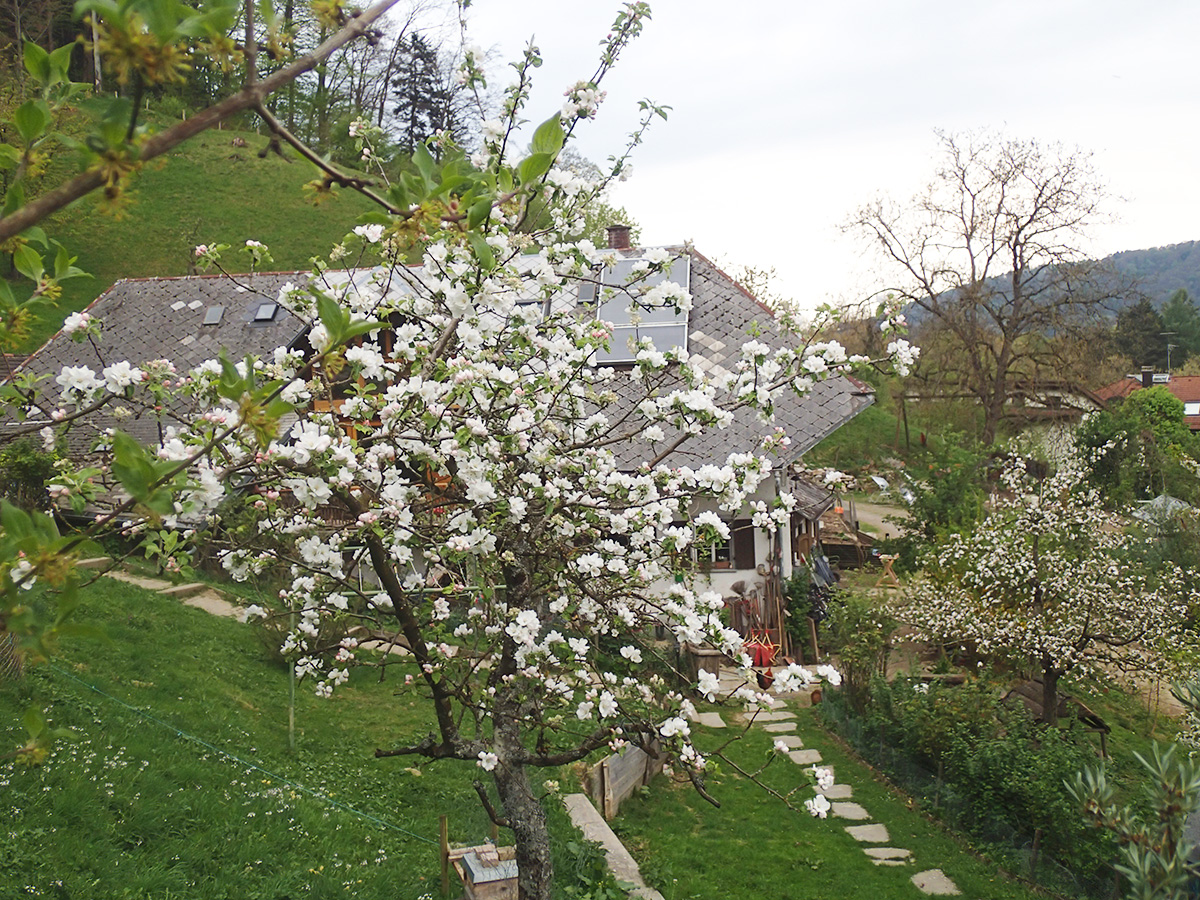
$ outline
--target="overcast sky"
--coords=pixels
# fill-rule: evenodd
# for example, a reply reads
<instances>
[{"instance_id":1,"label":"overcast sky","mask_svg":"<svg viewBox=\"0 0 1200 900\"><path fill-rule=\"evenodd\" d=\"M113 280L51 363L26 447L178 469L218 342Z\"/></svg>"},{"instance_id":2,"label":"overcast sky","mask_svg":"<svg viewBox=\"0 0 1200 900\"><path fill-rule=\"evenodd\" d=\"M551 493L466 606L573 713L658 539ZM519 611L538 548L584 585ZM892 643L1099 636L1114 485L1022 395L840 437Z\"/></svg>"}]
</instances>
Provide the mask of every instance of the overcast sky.
<instances>
[{"instance_id":1,"label":"overcast sky","mask_svg":"<svg viewBox=\"0 0 1200 900\"><path fill-rule=\"evenodd\" d=\"M1109 186L1115 223L1096 229L1092 251L1099 254L1200 239L1196 133L1200 126L1196 44L1200 31L1200 3L1169 0L1009 0L1005 3L964 3L959 0L846 0L818 3L765 0L656 0L652 20L613 73L599 117L580 131L579 150L599 163L618 150L637 119L637 101L645 97L674 108L668 121L658 123L635 157L633 176L613 197L642 224L644 244L669 244L691 239L702 253L721 262L776 267L782 292L808 305L865 295L880 284L854 243L837 228L856 207L882 193L905 199L931 178L938 145L934 130L1002 129L1006 136L1061 143L1094 152L1094 167ZM543 53L528 117L540 121L561 105L565 87L590 75L617 6L604 0L475 0L470 15L472 41L497 52L493 83L509 82L501 61L513 60L532 36Z\"/></svg>"}]
</instances>

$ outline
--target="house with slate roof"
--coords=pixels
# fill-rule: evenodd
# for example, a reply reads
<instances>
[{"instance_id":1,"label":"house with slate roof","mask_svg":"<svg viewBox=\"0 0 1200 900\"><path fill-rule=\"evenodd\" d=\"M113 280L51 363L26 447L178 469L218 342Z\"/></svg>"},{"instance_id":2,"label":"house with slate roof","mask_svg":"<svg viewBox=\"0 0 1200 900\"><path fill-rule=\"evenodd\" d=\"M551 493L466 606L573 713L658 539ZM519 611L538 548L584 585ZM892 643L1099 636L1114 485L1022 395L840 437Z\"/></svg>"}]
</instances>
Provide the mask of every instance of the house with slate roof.
<instances>
[{"instance_id":1,"label":"house with slate roof","mask_svg":"<svg viewBox=\"0 0 1200 900\"><path fill-rule=\"evenodd\" d=\"M138 365L150 360L170 359L181 373L213 357L223 348L231 359L269 356L278 347L305 347L308 324L277 301L286 283L302 284L308 273L238 275L239 282L220 275L120 280L86 310L103 322L102 341L77 343L60 331L22 366L22 372L50 376L67 366L87 365L96 371L121 358ZM798 497L789 526L772 535L752 526L749 511L731 520L732 539L696 562L716 590L750 605L745 618L783 641L781 581L806 560L818 538L820 516L834 503L832 494L801 479L797 472L799 457L874 402L872 388L852 378L839 375L818 383L803 397L785 391L776 404L774 422L765 423L750 415L740 416L734 428L705 430L665 456L666 464L696 467L710 463L723 464L731 454L758 450L763 438L783 428L791 443L776 455L773 476L754 499L771 503L781 491ZM665 275L692 294L691 310L645 310L630 316L627 296L604 285L622 285L646 249L617 246L618 259L589 291L553 303L599 304L598 317L614 323L613 347L596 363L618 367L633 362L627 339L650 337L658 350L680 346L699 359L698 366L717 376L736 364L741 345L752 338L779 349L786 339L771 312L708 259L691 249L673 248L679 256ZM100 418L95 428L117 427L152 445L172 422L171 410L131 409L120 420ZM647 452L644 445L616 448L617 457L632 468L644 461ZM75 433L70 450L83 454L94 434ZM48 409L57 402L57 387L51 378L45 379Z\"/></svg>"}]
</instances>

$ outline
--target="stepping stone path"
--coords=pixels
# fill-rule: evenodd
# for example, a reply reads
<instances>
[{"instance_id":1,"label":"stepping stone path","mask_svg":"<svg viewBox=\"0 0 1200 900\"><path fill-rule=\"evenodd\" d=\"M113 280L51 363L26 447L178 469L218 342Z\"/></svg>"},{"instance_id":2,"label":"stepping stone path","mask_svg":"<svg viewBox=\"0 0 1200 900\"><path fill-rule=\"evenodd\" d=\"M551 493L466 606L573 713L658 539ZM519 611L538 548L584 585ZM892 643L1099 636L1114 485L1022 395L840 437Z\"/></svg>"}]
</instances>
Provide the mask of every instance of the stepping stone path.
<instances>
[{"instance_id":1,"label":"stepping stone path","mask_svg":"<svg viewBox=\"0 0 1200 900\"><path fill-rule=\"evenodd\" d=\"M176 585L163 579L135 575L118 569L114 569L105 573L107 577L135 585L148 590L153 590L165 596L179 598L184 604L201 609L213 615L232 618L240 615L241 609L228 601L215 589L206 584L198 583ZM79 567L93 569L102 568L110 562L105 558L101 557L82 561Z\"/></svg>"},{"instance_id":2,"label":"stepping stone path","mask_svg":"<svg viewBox=\"0 0 1200 900\"><path fill-rule=\"evenodd\" d=\"M846 826L845 831L858 842L869 845L864 847L864 854L876 866L904 867L912 863L912 853L909 849L887 846L891 838L884 824L870 821L872 815L861 805L852 801L853 789L849 784L835 784L822 793L831 803L831 813L835 817L864 824ZM795 714L787 709L783 701L773 700L771 709L741 716L742 720L768 733L787 748L787 757L796 764L808 768L821 763L820 751L804 748L803 742L795 733ZM956 885L939 869L931 869L912 876L911 882L926 895L960 895ZM720 672L721 689L726 695L744 684L741 679L730 672ZM717 713L707 713L698 718L698 723L710 727L725 727ZM791 698L798 707L811 706L811 699L806 691Z\"/></svg>"}]
</instances>

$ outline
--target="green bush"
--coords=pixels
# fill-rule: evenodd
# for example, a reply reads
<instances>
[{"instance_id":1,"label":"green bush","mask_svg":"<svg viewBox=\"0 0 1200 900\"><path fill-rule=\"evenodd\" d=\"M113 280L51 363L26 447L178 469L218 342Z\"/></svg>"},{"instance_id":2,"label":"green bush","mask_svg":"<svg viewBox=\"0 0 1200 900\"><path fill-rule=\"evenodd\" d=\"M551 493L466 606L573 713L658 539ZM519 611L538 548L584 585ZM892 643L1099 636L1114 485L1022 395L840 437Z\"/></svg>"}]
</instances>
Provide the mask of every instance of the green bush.
<instances>
[{"instance_id":1,"label":"green bush","mask_svg":"<svg viewBox=\"0 0 1200 900\"><path fill-rule=\"evenodd\" d=\"M1195 474L1196 463L1200 458L1200 442L1184 424L1183 404L1163 386L1134 391L1118 408L1103 411L1085 420L1076 434L1076 442L1087 460L1090 482L1103 493L1110 505L1123 506L1138 500L1148 500L1165 493L1195 504L1200 498L1200 481Z\"/></svg>"},{"instance_id":2,"label":"green bush","mask_svg":"<svg viewBox=\"0 0 1200 900\"><path fill-rule=\"evenodd\" d=\"M1089 736L1077 728L1049 728L1034 722L1023 706L1003 704L995 686L980 678L961 685L916 682L901 678L891 683L878 677L871 681L864 716L855 712L853 701L845 691L834 693L823 707L825 714L861 754L886 771L902 787L950 825L1013 856L1028 854L1035 841L1047 872L1056 863L1068 871L1076 884L1111 885L1111 867L1116 851L1112 837L1087 827L1066 785L1083 768L1096 762L1096 751Z\"/></svg>"},{"instance_id":3,"label":"green bush","mask_svg":"<svg viewBox=\"0 0 1200 900\"><path fill-rule=\"evenodd\" d=\"M885 674L890 646L890 639L897 623L884 606L870 597L847 593L837 595L829 610L829 650L837 656L843 680L843 690L854 709L861 714L865 710L869 696L872 679Z\"/></svg>"},{"instance_id":4,"label":"green bush","mask_svg":"<svg viewBox=\"0 0 1200 900\"><path fill-rule=\"evenodd\" d=\"M27 510L46 510L48 503L47 484L56 471L55 465L58 458L54 452L45 451L31 439L26 438L16 441L0 450L0 496L17 506Z\"/></svg>"},{"instance_id":5,"label":"green bush","mask_svg":"<svg viewBox=\"0 0 1200 900\"><path fill-rule=\"evenodd\" d=\"M898 554L897 568L901 571L916 570L921 552L950 534L969 531L983 515L986 496L986 466L984 457L971 448L963 435L948 433L929 441L927 453L912 459L908 468L913 499L909 506L909 515L899 537L879 543L881 551Z\"/></svg>"}]
</instances>

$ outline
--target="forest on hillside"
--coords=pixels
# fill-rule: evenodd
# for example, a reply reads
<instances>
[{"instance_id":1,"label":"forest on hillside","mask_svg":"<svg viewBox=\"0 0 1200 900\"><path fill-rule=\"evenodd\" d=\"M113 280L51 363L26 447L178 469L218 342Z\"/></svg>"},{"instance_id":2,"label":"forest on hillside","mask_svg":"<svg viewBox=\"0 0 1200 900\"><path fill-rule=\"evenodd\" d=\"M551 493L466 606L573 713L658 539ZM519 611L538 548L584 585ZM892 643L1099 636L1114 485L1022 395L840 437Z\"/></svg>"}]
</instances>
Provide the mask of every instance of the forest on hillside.
<instances>
[{"instance_id":1,"label":"forest on hillside","mask_svg":"<svg viewBox=\"0 0 1200 900\"><path fill-rule=\"evenodd\" d=\"M1175 290L1183 288L1192 296L1200 296L1200 242L1188 241L1155 248L1121 251L1107 258L1117 272L1136 280L1139 289L1157 307L1161 307Z\"/></svg>"}]
</instances>

